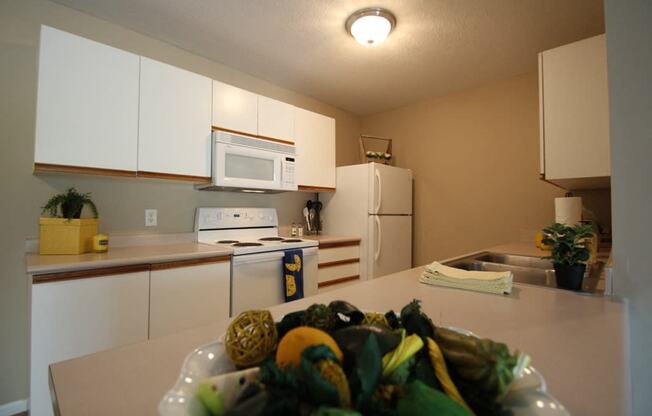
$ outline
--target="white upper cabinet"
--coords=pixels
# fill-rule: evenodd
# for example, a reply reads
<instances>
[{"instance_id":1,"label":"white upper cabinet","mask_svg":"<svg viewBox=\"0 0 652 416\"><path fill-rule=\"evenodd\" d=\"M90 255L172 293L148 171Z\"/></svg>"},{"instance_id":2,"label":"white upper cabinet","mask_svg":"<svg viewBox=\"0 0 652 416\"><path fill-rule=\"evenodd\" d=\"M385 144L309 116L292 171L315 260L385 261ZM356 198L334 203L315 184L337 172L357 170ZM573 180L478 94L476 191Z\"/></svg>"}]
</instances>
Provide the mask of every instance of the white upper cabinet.
<instances>
[{"instance_id":1,"label":"white upper cabinet","mask_svg":"<svg viewBox=\"0 0 652 416\"><path fill-rule=\"evenodd\" d=\"M140 100L138 154L138 171L186 176L206 178L211 177L211 102L212 80L208 78L173 66L142 57L140 75Z\"/></svg>"},{"instance_id":2,"label":"white upper cabinet","mask_svg":"<svg viewBox=\"0 0 652 416\"><path fill-rule=\"evenodd\" d=\"M258 96L258 135L264 137L284 140L289 141L294 141L294 107L289 104L263 96Z\"/></svg>"},{"instance_id":3,"label":"white upper cabinet","mask_svg":"<svg viewBox=\"0 0 652 416\"><path fill-rule=\"evenodd\" d=\"M610 162L609 119L606 51L605 35L601 35L543 52L539 56L540 107L541 171L545 179L556 183L568 189L578 189L608 186L611 169Z\"/></svg>"},{"instance_id":4,"label":"white upper cabinet","mask_svg":"<svg viewBox=\"0 0 652 416\"><path fill-rule=\"evenodd\" d=\"M46 26L42 26L40 42L35 151L35 163L60 165L80 167L135 171L137 167L138 103L139 56Z\"/></svg>"},{"instance_id":5,"label":"white upper cabinet","mask_svg":"<svg viewBox=\"0 0 652 416\"><path fill-rule=\"evenodd\" d=\"M251 92L217 81L213 81L213 93L212 122L213 126L221 128L254 135L258 135L258 95Z\"/></svg>"},{"instance_id":6,"label":"white upper cabinet","mask_svg":"<svg viewBox=\"0 0 652 416\"><path fill-rule=\"evenodd\" d=\"M296 178L297 185L302 186L307 190L306 187L334 189L336 185L335 138L335 119L295 107L294 128L294 135L297 151Z\"/></svg>"}]
</instances>

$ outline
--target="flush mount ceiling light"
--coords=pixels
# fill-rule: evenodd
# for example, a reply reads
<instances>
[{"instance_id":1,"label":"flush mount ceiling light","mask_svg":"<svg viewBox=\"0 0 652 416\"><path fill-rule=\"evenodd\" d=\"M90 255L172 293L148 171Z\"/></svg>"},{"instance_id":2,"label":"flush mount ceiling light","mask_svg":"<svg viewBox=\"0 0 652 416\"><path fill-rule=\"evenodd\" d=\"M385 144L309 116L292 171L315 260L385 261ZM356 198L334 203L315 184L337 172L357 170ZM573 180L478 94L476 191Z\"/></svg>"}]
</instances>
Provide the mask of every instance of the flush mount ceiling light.
<instances>
[{"instance_id":1,"label":"flush mount ceiling light","mask_svg":"<svg viewBox=\"0 0 652 416\"><path fill-rule=\"evenodd\" d=\"M345 25L347 32L353 36L360 44L367 46L373 46L385 40L396 24L396 18L391 12L385 9L376 7L359 10L352 14L347 20Z\"/></svg>"}]
</instances>

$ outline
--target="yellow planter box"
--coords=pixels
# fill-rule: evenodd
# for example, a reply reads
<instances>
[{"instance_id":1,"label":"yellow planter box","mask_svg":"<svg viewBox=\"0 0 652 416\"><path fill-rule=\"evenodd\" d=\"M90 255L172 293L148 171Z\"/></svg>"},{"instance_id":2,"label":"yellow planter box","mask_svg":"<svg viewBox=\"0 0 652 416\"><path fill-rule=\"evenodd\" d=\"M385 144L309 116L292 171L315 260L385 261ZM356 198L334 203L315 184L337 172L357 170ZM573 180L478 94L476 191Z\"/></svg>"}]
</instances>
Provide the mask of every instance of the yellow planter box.
<instances>
[{"instance_id":1,"label":"yellow planter box","mask_svg":"<svg viewBox=\"0 0 652 416\"><path fill-rule=\"evenodd\" d=\"M39 254L79 254L92 251L92 237L97 234L98 220L90 218L78 219L52 218L46 218L42 217L39 221L40 226L39 249Z\"/></svg>"}]
</instances>

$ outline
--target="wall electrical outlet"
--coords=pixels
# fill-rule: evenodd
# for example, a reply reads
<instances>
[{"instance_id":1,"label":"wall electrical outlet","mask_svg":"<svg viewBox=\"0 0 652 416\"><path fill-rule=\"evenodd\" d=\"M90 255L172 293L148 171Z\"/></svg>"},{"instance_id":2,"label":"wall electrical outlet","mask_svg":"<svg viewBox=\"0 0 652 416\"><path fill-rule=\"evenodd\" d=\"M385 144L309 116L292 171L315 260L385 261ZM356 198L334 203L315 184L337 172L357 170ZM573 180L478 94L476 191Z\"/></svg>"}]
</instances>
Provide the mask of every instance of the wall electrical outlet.
<instances>
[{"instance_id":1,"label":"wall electrical outlet","mask_svg":"<svg viewBox=\"0 0 652 416\"><path fill-rule=\"evenodd\" d=\"M145 209L145 226L157 226L157 209Z\"/></svg>"}]
</instances>

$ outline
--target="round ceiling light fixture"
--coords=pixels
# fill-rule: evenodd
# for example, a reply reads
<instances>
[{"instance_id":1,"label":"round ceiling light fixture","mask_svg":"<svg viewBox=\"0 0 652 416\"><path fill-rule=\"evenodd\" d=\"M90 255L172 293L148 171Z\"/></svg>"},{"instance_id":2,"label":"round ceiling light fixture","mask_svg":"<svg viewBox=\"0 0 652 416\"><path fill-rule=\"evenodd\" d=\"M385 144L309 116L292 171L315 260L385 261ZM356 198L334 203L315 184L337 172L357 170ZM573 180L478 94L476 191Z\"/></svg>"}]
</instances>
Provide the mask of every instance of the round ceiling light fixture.
<instances>
[{"instance_id":1,"label":"round ceiling light fixture","mask_svg":"<svg viewBox=\"0 0 652 416\"><path fill-rule=\"evenodd\" d=\"M396 17L389 11L379 7L372 7L359 10L352 14L347 20L345 25L347 32L353 36L360 44L367 46L372 46L384 41L396 24Z\"/></svg>"}]
</instances>

